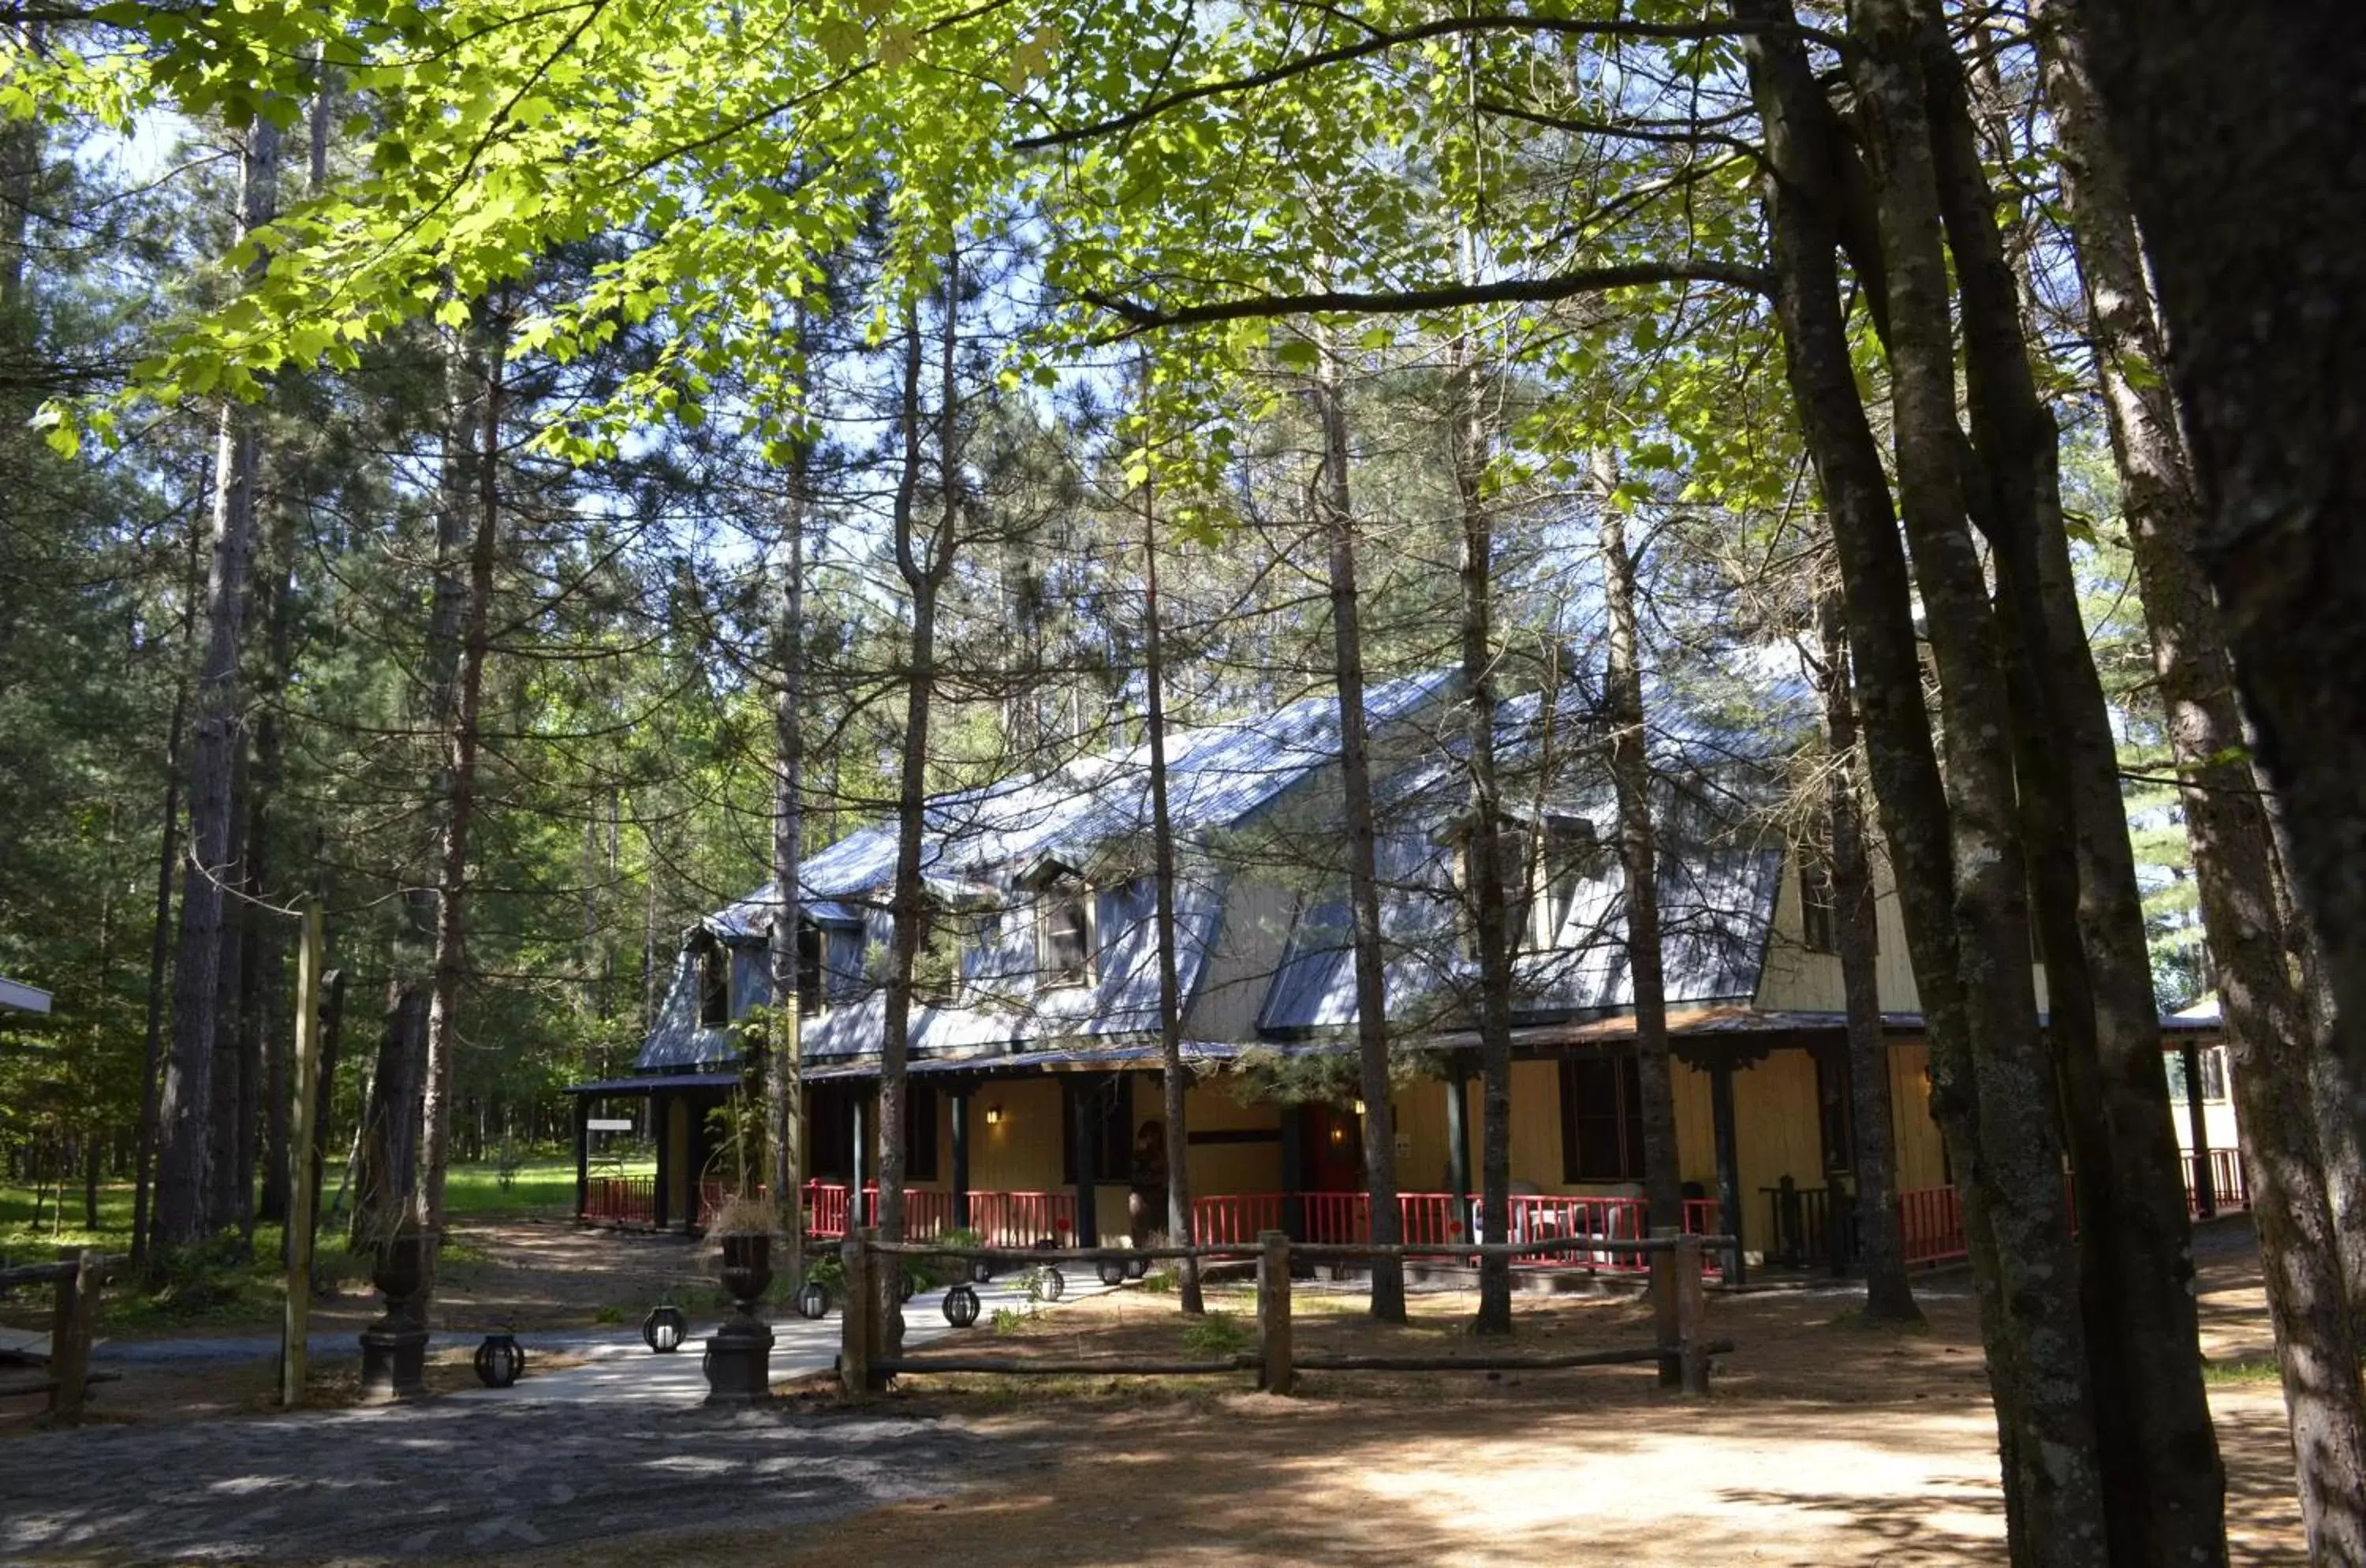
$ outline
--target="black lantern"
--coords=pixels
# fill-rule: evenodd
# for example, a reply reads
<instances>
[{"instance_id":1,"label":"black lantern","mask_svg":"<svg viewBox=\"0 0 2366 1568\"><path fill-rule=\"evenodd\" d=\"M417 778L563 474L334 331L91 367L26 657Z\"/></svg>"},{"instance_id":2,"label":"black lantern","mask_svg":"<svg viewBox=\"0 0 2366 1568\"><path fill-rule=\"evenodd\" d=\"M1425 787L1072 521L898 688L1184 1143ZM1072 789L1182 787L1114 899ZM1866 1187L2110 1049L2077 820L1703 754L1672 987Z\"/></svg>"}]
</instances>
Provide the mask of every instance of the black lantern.
<instances>
[{"instance_id":1,"label":"black lantern","mask_svg":"<svg viewBox=\"0 0 2366 1568\"><path fill-rule=\"evenodd\" d=\"M678 1349L687 1334L687 1320L682 1310L669 1303L660 1304L653 1309L642 1324L642 1337L651 1350L659 1353L670 1353Z\"/></svg>"},{"instance_id":2,"label":"black lantern","mask_svg":"<svg viewBox=\"0 0 2366 1568\"><path fill-rule=\"evenodd\" d=\"M490 1389L512 1387L522 1374L526 1359L525 1353L510 1332L488 1335L475 1353L474 1369L481 1382Z\"/></svg>"},{"instance_id":3,"label":"black lantern","mask_svg":"<svg viewBox=\"0 0 2366 1568\"><path fill-rule=\"evenodd\" d=\"M1112 1258L1105 1258L1098 1261L1097 1269L1098 1277L1103 1285L1113 1288L1122 1283L1126 1276L1126 1264L1122 1260Z\"/></svg>"},{"instance_id":4,"label":"black lantern","mask_svg":"<svg viewBox=\"0 0 2366 1568\"><path fill-rule=\"evenodd\" d=\"M801 1315L808 1319L819 1319L827 1314L828 1307L828 1295L824 1286L817 1281L808 1280L795 1293L793 1305Z\"/></svg>"},{"instance_id":5,"label":"black lantern","mask_svg":"<svg viewBox=\"0 0 2366 1568\"><path fill-rule=\"evenodd\" d=\"M1043 1266L1036 1274L1034 1281L1036 1294L1045 1301L1057 1302L1065 1292L1065 1278L1058 1267Z\"/></svg>"},{"instance_id":6,"label":"black lantern","mask_svg":"<svg viewBox=\"0 0 2366 1568\"><path fill-rule=\"evenodd\" d=\"M957 1328L967 1328L975 1323L980 1314L981 1304L977 1292L969 1284L955 1284L946 1292L942 1303L943 1315L951 1325Z\"/></svg>"},{"instance_id":7,"label":"black lantern","mask_svg":"<svg viewBox=\"0 0 2366 1568\"><path fill-rule=\"evenodd\" d=\"M1147 1275L1150 1260L1145 1258L1137 1257L1126 1259L1124 1265L1124 1275L1128 1280L1139 1280L1144 1279Z\"/></svg>"},{"instance_id":8,"label":"black lantern","mask_svg":"<svg viewBox=\"0 0 2366 1568\"><path fill-rule=\"evenodd\" d=\"M911 1301L916 1292L917 1286L915 1277L910 1273L906 1271L901 1277L899 1290L899 1302L906 1303Z\"/></svg>"},{"instance_id":9,"label":"black lantern","mask_svg":"<svg viewBox=\"0 0 2366 1568\"><path fill-rule=\"evenodd\" d=\"M969 1279L975 1284L983 1284L991 1280L993 1274L992 1263L987 1259L981 1258L972 1259L969 1265Z\"/></svg>"}]
</instances>

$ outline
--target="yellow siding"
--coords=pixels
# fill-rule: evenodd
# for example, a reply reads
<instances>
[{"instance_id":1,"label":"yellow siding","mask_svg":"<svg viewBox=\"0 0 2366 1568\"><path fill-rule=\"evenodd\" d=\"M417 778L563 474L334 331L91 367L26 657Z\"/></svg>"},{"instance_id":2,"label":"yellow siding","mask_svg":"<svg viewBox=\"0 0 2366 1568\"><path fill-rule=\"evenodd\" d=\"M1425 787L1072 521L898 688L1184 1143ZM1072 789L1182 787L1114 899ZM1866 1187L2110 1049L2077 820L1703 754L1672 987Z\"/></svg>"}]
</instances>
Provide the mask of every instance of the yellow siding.
<instances>
[{"instance_id":1,"label":"yellow siding","mask_svg":"<svg viewBox=\"0 0 2366 1568\"><path fill-rule=\"evenodd\" d=\"M1763 1060L1734 1075L1737 1164L1747 1235L1759 1242L1764 1204L1760 1190L1774 1187L1786 1175L1801 1187L1821 1186L1824 1179L1815 1070L1810 1055L1801 1050L1775 1050Z\"/></svg>"},{"instance_id":2,"label":"yellow siding","mask_svg":"<svg viewBox=\"0 0 2366 1568\"><path fill-rule=\"evenodd\" d=\"M1888 1052L1898 1188L1907 1190L1945 1185L1947 1177L1940 1133L1931 1110L1927 1046L1921 1041L1893 1043Z\"/></svg>"},{"instance_id":3,"label":"yellow siding","mask_svg":"<svg viewBox=\"0 0 2366 1568\"><path fill-rule=\"evenodd\" d=\"M1194 1196L1279 1190L1281 1183L1280 1108L1268 1104L1246 1103L1235 1096L1233 1083L1219 1077L1194 1082L1187 1091L1186 1123L1188 1132L1271 1131L1275 1136L1259 1142L1193 1145L1189 1153L1189 1178Z\"/></svg>"}]
</instances>

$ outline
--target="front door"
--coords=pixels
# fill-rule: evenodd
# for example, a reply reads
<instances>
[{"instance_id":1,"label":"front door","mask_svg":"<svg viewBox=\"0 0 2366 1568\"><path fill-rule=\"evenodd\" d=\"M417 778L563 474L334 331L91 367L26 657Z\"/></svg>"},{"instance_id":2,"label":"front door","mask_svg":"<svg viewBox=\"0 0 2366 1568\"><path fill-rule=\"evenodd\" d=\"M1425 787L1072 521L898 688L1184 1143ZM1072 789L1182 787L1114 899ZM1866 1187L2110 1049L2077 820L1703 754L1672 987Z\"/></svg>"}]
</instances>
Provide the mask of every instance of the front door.
<instances>
[{"instance_id":1,"label":"front door","mask_svg":"<svg viewBox=\"0 0 2366 1568\"><path fill-rule=\"evenodd\" d=\"M1366 1186L1359 1117L1351 1111L1321 1103L1310 1103L1301 1107L1302 1147L1305 1151L1307 1187L1312 1191L1344 1192L1360 1191Z\"/></svg>"}]
</instances>

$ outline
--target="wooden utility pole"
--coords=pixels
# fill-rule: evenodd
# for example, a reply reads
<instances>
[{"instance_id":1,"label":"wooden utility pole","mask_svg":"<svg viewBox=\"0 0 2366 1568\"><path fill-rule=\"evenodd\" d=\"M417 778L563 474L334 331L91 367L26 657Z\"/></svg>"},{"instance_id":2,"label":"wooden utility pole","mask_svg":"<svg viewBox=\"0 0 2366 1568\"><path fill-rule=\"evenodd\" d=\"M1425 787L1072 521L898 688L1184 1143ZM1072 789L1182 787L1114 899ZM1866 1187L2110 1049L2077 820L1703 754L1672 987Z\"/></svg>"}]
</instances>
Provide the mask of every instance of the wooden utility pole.
<instances>
[{"instance_id":1,"label":"wooden utility pole","mask_svg":"<svg viewBox=\"0 0 2366 1568\"><path fill-rule=\"evenodd\" d=\"M319 1076L323 967L323 915L317 897L304 901L299 962L288 1165L298 1177L289 1183L285 1257L286 1302L281 1363L280 1404L290 1408L302 1404L308 1378L308 1343L316 1185L310 1178L316 1136L317 1080Z\"/></svg>"}]
</instances>

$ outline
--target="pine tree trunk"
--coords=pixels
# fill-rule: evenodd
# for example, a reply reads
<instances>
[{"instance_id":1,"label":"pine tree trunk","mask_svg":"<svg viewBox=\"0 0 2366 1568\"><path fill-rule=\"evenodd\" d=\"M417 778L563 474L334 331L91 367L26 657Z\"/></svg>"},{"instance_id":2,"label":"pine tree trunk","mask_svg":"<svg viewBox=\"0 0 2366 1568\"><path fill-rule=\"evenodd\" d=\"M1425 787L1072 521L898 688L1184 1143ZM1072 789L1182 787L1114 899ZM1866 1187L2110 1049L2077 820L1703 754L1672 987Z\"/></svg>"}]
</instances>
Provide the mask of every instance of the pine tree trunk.
<instances>
[{"instance_id":1,"label":"pine tree trunk","mask_svg":"<svg viewBox=\"0 0 2366 1568\"><path fill-rule=\"evenodd\" d=\"M1617 802L1627 947L1636 1028L1636 1065L1639 1084L1645 1188L1651 1225L1655 1229L1681 1228L1682 1206L1661 931L1656 845L1636 597L1636 569L1627 544L1624 511L1617 499L1616 464L1606 450L1595 454L1595 480L1602 492L1598 518L1608 620L1607 694L1611 709L1610 763Z\"/></svg>"},{"instance_id":2,"label":"pine tree trunk","mask_svg":"<svg viewBox=\"0 0 2366 1568\"><path fill-rule=\"evenodd\" d=\"M1955 265L1973 450L1965 465L1967 505L1991 544L2009 677L2018 678L2013 716L2022 766L2020 795L2046 957L2053 1046L2070 1109L2090 1367L2115 1555L2183 1563L2224 1560L2224 1476L2201 1374L2187 1213L2162 1058L2159 1022L2109 711L2086 639L2060 505L2056 422L2036 393L2016 288L1995 220L1998 205L1982 168L1966 87L1935 0L1909 0L1922 20L1925 87L1938 199Z\"/></svg>"},{"instance_id":3,"label":"pine tree trunk","mask_svg":"<svg viewBox=\"0 0 2366 1568\"><path fill-rule=\"evenodd\" d=\"M802 898L805 657L804 546L809 477L807 437L800 432L789 469L787 506L783 525L782 560L773 639L775 773L772 805L772 874L775 902L768 950L774 1012L772 1032L772 1055L766 1079L772 1148L771 1195L786 1243L791 1290L802 1288L805 1270L805 1157L800 943L803 926ZM797 352L806 347L800 311Z\"/></svg>"},{"instance_id":4,"label":"pine tree trunk","mask_svg":"<svg viewBox=\"0 0 2366 1568\"><path fill-rule=\"evenodd\" d=\"M2366 1558L2353 1502L2366 1483L2366 1392L2355 1371L2359 1353L2313 1101L2309 1045L2315 1038L2292 975L2277 893L2270 821L2240 754L2246 743L2217 609L2191 552L2201 519L2176 419L2158 370L2163 360L2137 240L2114 157L2096 123L2081 36L2073 28L2047 28L2043 38L2045 88L2063 153L2064 175L2129 529L2180 788L2180 798L2229 1044L2243 1150L2298 1462L2304 1521L2319 1561Z\"/></svg>"},{"instance_id":5,"label":"pine tree trunk","mask_svg":"<svg viewBox=\"0 0 2366 1568\"><path fill-rule=\"evenodd\" d=\"M1767 135L1770 166L1763 185L1788 377L1831 520L1843 586L1857 711L1865 728L1867 761L1901 898L1931 1057L1933 1106L1958 1179L2002 1458L2009 1547L2015 1562L2101 1563L2100 1479L2080 1378L2044 1316L2076 1323L2075 1311L2059 1299L2072 1269L2067 1247L2013 1209L2017 1174L1993 1165L1984 1148L1982 1058L1989 1047L1994 1005L1974 1012L1971 991L1987 977L1966 973L1957 909L1955 831L1924 705L1913 600L1884 467L1855 379L1834 253L1843 242L1870 263L1859 281L1877 321L1887 312L1887 286L1860 197L1866 184L1796 35L1787 0L1735 0L1735 15L1756 28L1745 43L1752 86ZM2024 1069L2026 1099L1999 1106L2007 1124L2049 1114L2050 1093ZM2017 1166L2039 1168L2039 1203L2057 1190L2058 1168L2020 1149ZM2022 1301L2015 1292L2033 1268L2054 1294ZM2015 1027L2026 1032L2030 1015L2025 998Z\"/></svg>"},{"instance_id":6,"label":"pine tree trunk","mask_svg":"<svg viewBox=\"0 0 2366 1568\"><path fill-rule=\"evenodd\" d=\"M1154 861L1155 934L1159 972L1159 1016L1169 1243L1181 1247L1195 1245L1187 1115L1189 1078L1182 1053L1182 1008L1175 907L1177 871L1168 792L1165 701L1166 666L1158 581L1158 536L1154 482L1146 476L1143 486L1144 608L1144 626ZM1197 1258L1178 1259L1178 1305L1184 1314L1197 1316L1205 1311ZM1151 397L1151 378L1146 362L1142 376L1145 453L1150 446L1147 407Z\"/></svg>"},{"instance_id":7,"label":"pine tree trunk","mask_svg":"<svg viewBox=\"0 0 2366 1568\"><path fill-rule=\"evenodd\" d=\"M1451 454L1459 529L1459 651L1470 771L1463 891L1480 971L1477 1002L1483 1103L1502 1094L1508 1118L1515 950L1521 936L1506 890L1515 869L1504 833L1505 815L1496 749L1497 695L1493 676L1493 533L1482 486L1491 444L1475 349L1465 333L1453 344ZM1472 1327L1477 1334L1507 1335L1513 1331L1509 1258L1490 1257L1482 1259L1480 1302ZM1505 1136L1500 1193L1493 1163L1495 1140L1492 1129L1482 1133L1484 1239L1494 1242L1499 1214L1508 1239L1509 1138ZM1460 1094L1460 1082L1449 1078L1447 1093Z\"/></svg>"},{"instance_id":8,"label":"pine tree trunk","mask_svg":"<svg viewBox=\"0 0 2366 1568\"><path fill-rule=\"evenodd\" d=\"M242 745L239 668L254 513L259 449L254 410L225 404L217 446L212 555L206 592L207 645L198 677L189 789L189 873L185 876L174 987L172 1044L159 1105L159 1168L152 1240L159 1248L185 1247L206 1231L220 991L224 889L220 881L233 855L232 773ZM275 215L279 132L259 118L249 132L241 170L241 234L252 233Z\"/></svg>"},{"instance_id":9,"label":"pine tree trunk","mask_svg":"<svg viewBox=\"0 0 2366 1568\"><path fill-rule=\"evenodd\" d=\"M2227 11L2185 0L2135 6L2124 0L2083 0L2076 17L2151 269L2203 509L2194 553L2215 588L2260 758L2284 806L2304 899L2323 941L2338 1007L2335 1038L2348 1072L2352 1122L2366 1132L2366 813L2358 807L2358 780L2366 774L2366 701L2357 682L2326 675L2366 667L2366 482L2356 433L2366 426L2366 316L2357 306L2366 296L2366 178L2354 152L2366 133L2356 64L2366 53L2366 12L2348 0L2306 0Z\"/></svg>"},{"instance_id":10,"label":"pine tree trunk","mask_svg":"<svg viewBox=\"0 0 2366 1568\"><path fill-rule=\"evenodd\" d=\"M1342 809L1353 938L1359 1093L1365 1106L1361 1132L1371 1241L1383 1246L1400 1243L1403 1232L1395 1174L1384 959L1380 919L1376 836L1368 743L1355 532L1348 470L1349 446L1338 359L1327 342L1323 344L1314 392L1324 453L1317 503L1329 549L1335 682L1341 739ZM1378 1321L1403 1322L1406 1315L1403 1262L1394 1257L1372 1259L1369 1312ZM1482 1271L1482 1314L1493 1280Z\"/></svg>"},{"instance_id":11,"label":"pine tree trunk","mask_svg":"<svg viewBox=\"0 0 2366 1568\"><path fill-rule=\"evenodd\" d=\"M1853 701L1844 613L1837 593L1820 592L1817 606L1826 735L1831 754L1826 815L1829 841L1829 872L1847 1028L1854 1154L1859 1261L1866 1281L1865 1315L1879 1322L1917 1323L1923 1319L1906 1270L1897 1196L1894 1120L1876 969L1876 907L1859 800L1857 722Z\"/></svg>"},{"instance_id":12,"label":"pine tree trunk","mask_svg":"<svg viewBox=\"0 0 2366 1568\"><path fill-rule=\"evenodd\" d=\"M194 507L182 626L183 659L176 679L164 761L165 786L160 823L156 890L146 997L140 1117L136 1138L131 1260L134 1273L144 1273L150 1252L152 1162L157 1145L163 1012L167 970L172 953L174 872L178 862L183 743L189 694L188 660L192 650L196 603L200 583L199 530L194 519L204 514L205 481L201 476Z\"/></svg>"},{"instance_id":13,"label":"pine tree trunk","mask_svg":"<svg viewBox=\"0 0 2366 1568\"><path fill-rule=\"evenodd\" d=\"M444 740L448 784L436 865L433 982L428 1009L421 1112L422 1134L421 1189L423 1226L432 1238L420 1309L431 1299L442 1244L451 1132L459 989L467 976L467 891L478 780L479 729L484 676L490 651L490 606L501 532L501 453L503 387L504 310L490 306L493 319L484 362L474 532L467 558L468 585L451 722Z\"/></svg>"}]
</instances>

